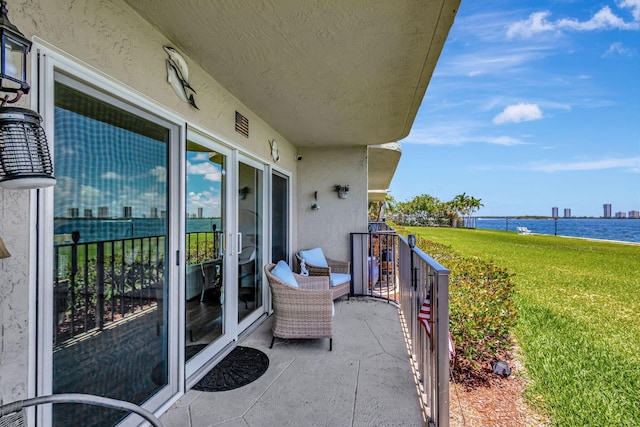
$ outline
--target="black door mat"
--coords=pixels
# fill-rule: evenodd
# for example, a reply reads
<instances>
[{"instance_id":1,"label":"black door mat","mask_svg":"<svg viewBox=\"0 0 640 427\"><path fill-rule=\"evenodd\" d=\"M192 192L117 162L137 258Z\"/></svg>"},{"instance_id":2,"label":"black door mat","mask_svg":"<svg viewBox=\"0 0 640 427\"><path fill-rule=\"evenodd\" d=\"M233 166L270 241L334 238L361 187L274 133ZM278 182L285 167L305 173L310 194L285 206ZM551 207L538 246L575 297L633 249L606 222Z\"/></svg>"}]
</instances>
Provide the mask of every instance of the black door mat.
<instances>
[{"instance_id":1,"label":"black door mat","mask_svg":"<svg viewBox=\"0 0 640 427\"><path fill-rule=\"evenodd\" d=\"M269 360L267 355L259 350L247 347L237 346L219 363L206 374L193 388L194 390L205 391L226 391L235 389L248 384L254 381L265 373L269 365Z\"/></svg>"}]
</instances>

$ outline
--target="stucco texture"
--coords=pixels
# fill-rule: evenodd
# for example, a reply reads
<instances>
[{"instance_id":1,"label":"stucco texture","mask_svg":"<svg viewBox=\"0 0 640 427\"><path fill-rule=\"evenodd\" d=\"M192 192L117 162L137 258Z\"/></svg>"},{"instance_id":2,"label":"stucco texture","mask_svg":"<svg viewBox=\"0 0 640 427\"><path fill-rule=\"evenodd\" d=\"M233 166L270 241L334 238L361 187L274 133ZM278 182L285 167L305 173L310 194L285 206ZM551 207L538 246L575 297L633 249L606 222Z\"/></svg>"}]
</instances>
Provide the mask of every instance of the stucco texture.
<instances>
[{"instance_id":1,"label":"stucco texture","mask_svg":"<svg viewBox=\"0 0 640 427\"><path fill-rule=\"evenodd\" d=\"M321 246L327 257L340 260L349 260L349 233L354 232L367 232L367 147L352 147L350 148L323 149L307 148L300 151L302 159L298 161L298 203L297 207L298 221L298 250ZM348 185L350 189L348 199L340 199L334 189L335 185ZM319 210L312 210L311 206L316 202ZM313 199L316 191L318 200Z\"/></svg>"},{"instance_id":2,"label":"stucco texture","mask_svg":"<svg viewBox=\"0 0 640 427\"><path fill-rule=\"evenodd\" d=\"M28 276L29 254L28 221L29 192L0 190L0 233L12 257L0 260L0 404L27 397L28 372L29 314L29 287Z\"/></svg>"}]
</instances>

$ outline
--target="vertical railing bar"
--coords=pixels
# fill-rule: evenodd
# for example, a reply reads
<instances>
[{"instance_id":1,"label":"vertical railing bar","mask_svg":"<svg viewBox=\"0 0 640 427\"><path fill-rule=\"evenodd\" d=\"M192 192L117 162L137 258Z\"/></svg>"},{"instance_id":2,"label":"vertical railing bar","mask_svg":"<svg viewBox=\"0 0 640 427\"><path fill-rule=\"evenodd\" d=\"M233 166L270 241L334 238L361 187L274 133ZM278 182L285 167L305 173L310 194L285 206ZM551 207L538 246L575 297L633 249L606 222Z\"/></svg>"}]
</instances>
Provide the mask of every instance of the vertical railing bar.
<instances>
[{"instance_id":1,"label":"vertical railing bar","mask_svg":"<svg viewBox=\"0 0 640 427\"><path fill-rule=\"evenodd\" d=\"M53 332L53 345L57 344L58 335L59 333L60 323L58 317L58 313L60 309L58 306L58 303L60 299L55 293L56 292L61 292L60 286L59 273L60 269L59 266L60 258L59 254L60 250L60 246L54 246L54 305L54 310L55 326ZM66 311L66 305L65 307L65 313Z\"/></svg>"},{"instance_id":2,"label":"vertical railing bar","mask_svg":"<svg viewBox=\"0 0 640 427\"><path fill-rule=\"evenodd\" d=\"M110 259L111 277L111 299L110 297L111 305L111 322L115 321L115 313L117 309L117 297L118 299L116 284L117 286L117 282L115 274L115 241L111 241L110 244L111 255Z\"/></svg>"},{"instance_id":3,"label":"vertical railing bar","mask_svg":"<svg viewBox=\"0 0 640 427\"><path fill-rule=\"evenodd\" d=\"M84 281L83 290L84 288L84 332L87 332L89 329L89 307L91 303L90 300L89 284L88 267L88 261L89 255L88 248L89 244L83 244L85 258L84 259L83 269L84 273L83 275Z\"/></svg>"},{"instance_id":4,"label":"vertical railing bar","mask_svg":"<svg viewBox=\"0 0 640 427\"><path fill-rule=\"evenodd\" d=\"M120 289L119 293L121 302L120 313L123 318L125 314L126 297L125 293L126 279L126 264L125 260L126 254L126 248L125 241L123 238L121 241L121 279L119 285Z\"/></svg>"},{"instance_id":5,"label":"vertical railing bar","mask_svg":"<svg viewBox=\"0 0 640 427\"><path fill-rule=\"evenodd\" d=\"M76 285L77 263L77 242L73 242L71 249L71 275L70 280L71 302L71 312L70 327L71 329L70 336L73 337L75 336L75 321L77 309L76 304Z\"/></svg>"},{"instance_id":6,"label":"vertical railing bar","mask_svg":"<svg viewBox=\"0 0 640 427\"><path fill-rule=\"evenodd\" d=\"M105 309L104 276L105 271L104 268L104 242L98 242L96 250L96 277L97 281L96 286L96 321L98 329L101 330L104 328L104 313Z\"/></svg>"}]
</instances>

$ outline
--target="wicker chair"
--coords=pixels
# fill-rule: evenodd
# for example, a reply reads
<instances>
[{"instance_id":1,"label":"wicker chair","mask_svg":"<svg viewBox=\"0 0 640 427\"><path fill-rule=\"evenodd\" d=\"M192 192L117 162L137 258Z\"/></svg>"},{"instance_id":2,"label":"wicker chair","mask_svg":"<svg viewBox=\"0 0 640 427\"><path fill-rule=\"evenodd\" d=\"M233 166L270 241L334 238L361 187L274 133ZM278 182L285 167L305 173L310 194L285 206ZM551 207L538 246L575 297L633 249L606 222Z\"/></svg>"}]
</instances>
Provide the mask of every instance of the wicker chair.
<instances>
[{"instance_id":1,"label":"wicker chair","mask_svg":"<svg viewBox=\"0 0 640 427\"><path fill-rule=\"evenodd\" d=\"M298 339L329 338L330 352L332 349L333 323L333 302L328 277L306 277L293 273L299 288L295 288L275 277L271 272L276 264L269 264L264 267L271 291L274 314L272 330L273 336L270 348L272 348L276 337L284 339Z\"/></svg>"},{"instance_id":2,"label":"wicker chair","mask_svg":"<svg viewBox=\"0 0 640 427\"><path fill-rule=\"evenodd\" d=\"M325 257L328 267L321 266L309 263L309 261L305 259L305 266L309 273L309 276L325 276L330 278L332 282L335 281L333 274L338 273L339 276L338 283L331 283L331 288L334 300L346 295L350 298L350 287L351 283L350 270L350 262L331 259ZM298 272L300 269L300 265L302 264L303 258L300 251L296 253L296 257Z\"/></svg>"}]
</instances>

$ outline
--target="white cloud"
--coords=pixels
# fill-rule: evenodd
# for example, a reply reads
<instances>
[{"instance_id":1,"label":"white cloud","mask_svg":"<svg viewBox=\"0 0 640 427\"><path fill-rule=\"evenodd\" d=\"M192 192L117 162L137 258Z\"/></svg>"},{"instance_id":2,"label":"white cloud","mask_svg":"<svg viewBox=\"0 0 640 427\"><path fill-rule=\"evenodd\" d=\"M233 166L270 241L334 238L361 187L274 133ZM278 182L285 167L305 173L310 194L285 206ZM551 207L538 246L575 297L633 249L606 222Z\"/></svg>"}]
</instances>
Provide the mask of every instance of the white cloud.
<instances>
[{"instance_id":1,"label":"white cloud","mask_svg":"<svg viewBox=\"0 0 640 427\"><path fill-rule=\"evenodd\" d=\"M615 55L628 56L633 56L636 52L632 49L625 48L622 43L618 42L616 42L611 44L609 48L603 55L604 56L611 56Z\"/></svg>"},{"instance_id":2,"label":"white cloud","mask_svg":"<svg viewBox=\"0 0 640 427\"><path fill-rule=\"evenodd\" d=\"M626 21L611 10L610 6L604 6L589 19L584 21L581 21L575 18L565 18L554 21L549 19L551 13L548 11L541 11L532 13L526 20L521 20L508 26L507 33L508 40L517 37L526 39L541 33L559 33L563 30L583 31L606 30L616 29L623 30L636 30L640 29L640 0L623 0L618 3L618 7L625 9L630 9L633 19L632 21Z\"/></svg>"},{"instance_id":3,"label":"white cloud","mask_svg":"<svg viewBox=\"0 0 640 427\"><path fill-rule=\"evenodd\" d=\"M618 3L619 7L623 8L627 8L631 9L632 16L633 16L635 21L640 21L640 0L623 0Z\"/></svg>"},{"instance_id":4,"label":"white cloud","mask_svg":"<svg viewBox=\"0 0 640 427\"><path fill-rule=\"evenodd\" d=\"M590 161L567 163L558 163L543 165L534 165L530 168L535 171L553 172L566 171L581 171L596 170L613 169L626 168L633 172L637 172L640 171L640 157L635 157L633 158L609 159Z\"/></svg>"},{"instance_id":5,"label":"white cloud","mask_svg":"<svg viewBox=\"0 0 640 427\"><path fill-rule=\"evenodd\" d=\"M484 130L488 126L484 123L460 120L462 121L446 122L436 126L424 127L414 127L409 136L400 142L403 144L416 144L436 146L457 146L465 144L489 144L507 146L511 146L529 144L521 139L508 136L503 136L487 135Z\"/></svg>"},{"instance_id":6,"label":"white cloud","mask_svg":"<svg viewBox=\"0 0 640 427\"><path fill-rule=\"evenodd\" d=\"M150 170L150 174L156 178L158 182L166 182L167 175L166 172L166 168L163 166L157 166Z\"/></svg>"},{"instance_id":7,"label":"white cloud","mask_svg":"<svg viewBox=\"0 0 640 427\"><path fill-rule=\"evenodd\" d=\"M101 175L102 180L103 179L105 179L122 180L127 178L120 175L115 172L110 171Z\"/></svg>"},{"instance_id":8,"label":"white cloud","mask_svg":"<svg viewBox=\"0 0 640 427\"><path fill-rule=\"evenodd\" d=\"M615 15L607 5L593 15L593 17L586 21L581 21L571 18L560 19L556 24L558 28L567 29L572 29L578 31L587 31L611 29L637 29L638 25L637 22L626 23L623 19Z\"/></svg>"},{"instance_id":9,"label":"white cloud","mask_svg":"<svg viewBox=\"0 0 640 427\"><path fill-rule=\"evenodd\" d=\"M534 35L539 33L556 31L557 30L554 24L545 19L550 15L550 11L543 11L541 12L535 12L530 15L528 19L519 21L510 25L507 30L507 38L511 39L516 36L519 36L523 38L529 38Z\"/></svg>"},{"instance_id":10,"label":"white cloud","mask_svg":"<svg viewBox=\"0 0 640 427\"><path fill-rule=\"evenodd\" d=\"M221 172L220 167L208 162L193 164L189 162L187 164L187 173L189 174L202 175L204 179L216 182L221 180Z\"/></svg>"},{"instance_id":11,"label":"white cloud","mask_svg":"<svg viewBox=\"0 0 640 427\"><path fill-rule=\"evenodd\" d=\"M493 118L493 124L516 123L526 121L530 121L542 119L543 115L541 110L537 104L523 103L519 103L516 105L510 105L505 108L505 110Z\"/></svg>"},{"instance_id":12,"label":"white cloud","mask_svg":"<svg viewBox=\"0 0 640 427\"><path fill-rule=\"evenodd\" d=\"M507 136L501 136L497 137L488 139L487 143L488 142L492 144L507 146L522 145L527 143L515 138Z\"/></svg>"}]
</instances>

